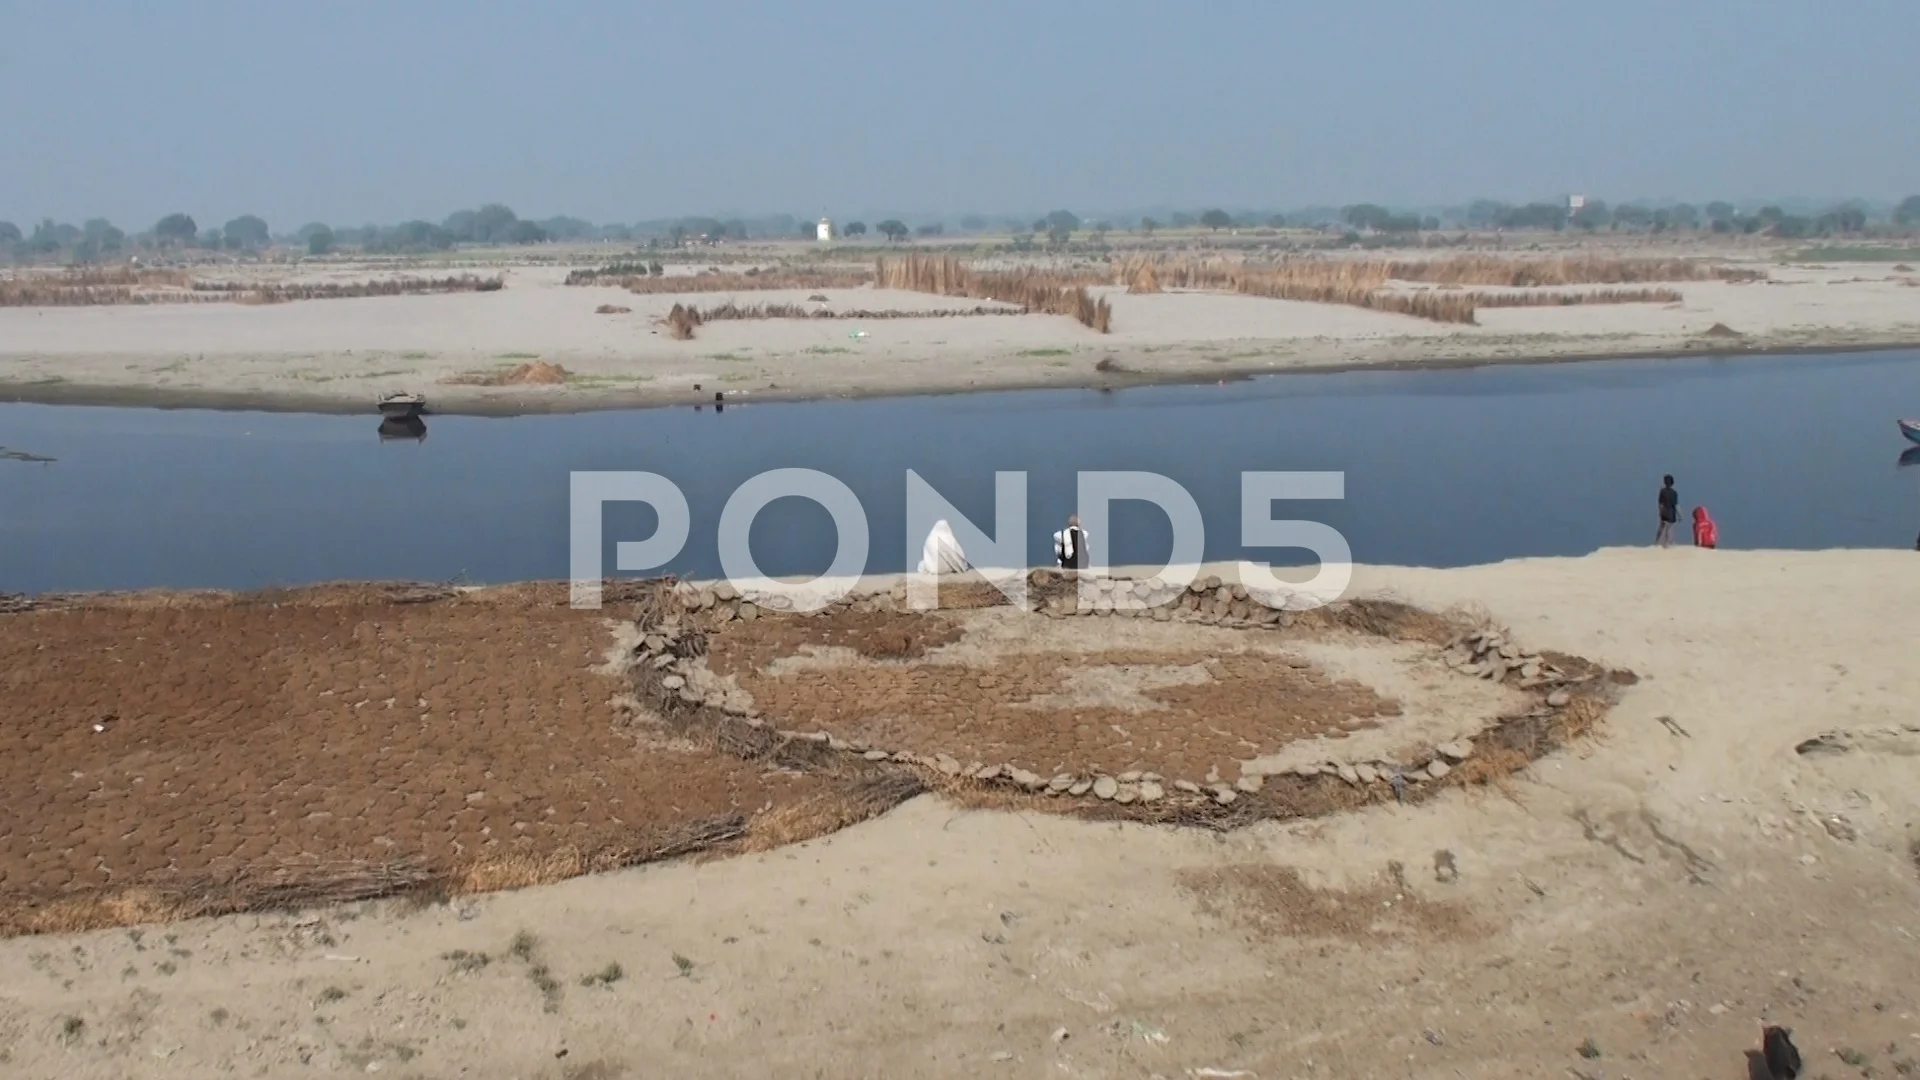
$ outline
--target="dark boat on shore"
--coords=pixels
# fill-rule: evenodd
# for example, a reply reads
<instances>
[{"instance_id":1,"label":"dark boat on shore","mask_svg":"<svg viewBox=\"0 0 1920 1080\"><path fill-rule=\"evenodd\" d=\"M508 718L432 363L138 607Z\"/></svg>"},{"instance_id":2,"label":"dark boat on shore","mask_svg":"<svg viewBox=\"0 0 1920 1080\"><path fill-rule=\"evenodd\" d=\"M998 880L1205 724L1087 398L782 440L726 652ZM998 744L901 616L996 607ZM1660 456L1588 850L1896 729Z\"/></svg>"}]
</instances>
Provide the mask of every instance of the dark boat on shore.
<instances>
[{"instance_id":1,"label":"dark boat on shore","mask_svg":"<svg viewBox=\"0 0 1920 1080\"><path fill-rule=\"evenodd\" d=\"M393 419L416 417L424 410L426 402L423 396L407 392L399 392L384 396L377 402L377 407L382 416Z\"/></svg>"}]
</instances>

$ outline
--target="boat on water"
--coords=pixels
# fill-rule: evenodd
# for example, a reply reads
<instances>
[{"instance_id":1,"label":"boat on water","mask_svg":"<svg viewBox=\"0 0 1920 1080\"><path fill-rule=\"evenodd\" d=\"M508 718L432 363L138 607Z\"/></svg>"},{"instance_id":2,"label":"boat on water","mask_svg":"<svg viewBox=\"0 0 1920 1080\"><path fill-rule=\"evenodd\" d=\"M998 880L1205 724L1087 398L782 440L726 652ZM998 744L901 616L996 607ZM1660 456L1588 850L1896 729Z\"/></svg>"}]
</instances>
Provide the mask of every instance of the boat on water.
<instances>
[{"instance_id":1,"label":"boat on water","mask_svg":"<svg viewBox=\"0 0 1920 1080\"><path fill-rule=\"evenodd\" d=\"M405 418L418 416L425 408L425 399L422 395L406 392L397 392L382 397L377 404L378 411L386 418Z\"/></svg>"},{"instance_id":2,"label":"boat on water","mask_svg":"<svg viewBox=\"0 0 1920 1080\"><path fill-rule=\"evenodd\" d=\"M1897 422L1901 432L1908 440L1916 444L1920 444L1920 420L1902 419Z\"/></svg>"},{"instance_id":3,"label":"boat on water","mask_svg":"<svg viewBox=\"0 0 1920 1080\"><path fill-rule=\"evenodd\" d=\"M418 415L402 417L384 417L380 423L378 432L381 442L403 440L423 442L427 434L425 422Z\"/></svg>"}]
</instances>

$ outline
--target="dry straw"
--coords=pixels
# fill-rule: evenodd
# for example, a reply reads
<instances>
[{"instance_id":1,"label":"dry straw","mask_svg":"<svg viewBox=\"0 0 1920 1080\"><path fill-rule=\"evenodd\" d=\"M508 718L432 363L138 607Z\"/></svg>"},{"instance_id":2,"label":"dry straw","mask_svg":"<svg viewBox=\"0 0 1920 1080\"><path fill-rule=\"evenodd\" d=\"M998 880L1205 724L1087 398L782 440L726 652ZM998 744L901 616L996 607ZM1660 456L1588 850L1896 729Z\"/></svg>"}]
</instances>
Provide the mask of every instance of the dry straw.
<instances>
[{"instance_id":1,"label":"dry straw","mask_svg":"<svg viewBox=\"0 0 1920 1080\"><path fill-rule=\"evenodd\" d=\"M636 294L672 294L788 290L809 290L854 288L871 283L871 274L864 268L789 270L770 270L751 273L702 273L690 275L656 276L644 274L629 274L620 276L592 275L578 271L568 277L567 284L617 286Z\"/></svg>"},{"instance_id":2,"label":"dry straw","mask_svg":"<svg viewBox=\"0 0 1920 1080\"><path fill-rule=\"evenodd\" d=\"M978 306L967 308L920 310L879 310L853 309L837 310L793 304L742 305L729 302L705 308L694 309L699 323L730 320L793 319L849 319L872 320L914 319L985 316L1007 316L1026 314L1021 308Z\"/></svg>"},{"instance_id":3,"label":"dry straw","mask_svg":"<svg viewBox=\"0 0 1920 1080\"><path fill-rule=\"evenodd\" d=\"M503 278L466 275L442 278L394 278L367 282L282 284L195 281L187 271L167 269L87 268L46 273L25 274L0 280L0 307L61 307L226 302L272 304L303 300L500 291L504 286Z\"/></svg>"},{"instance_id":4,"label":"dry straw","mask_svg":"<svg viewBox=\"0 0 1920 1080\"><path fill-rule=\"evenodd\" d=\"M1087 292L1087 286L1104 283L1102 276L1030 270L1003 272L981 272L950 256L913 254L879 259L875 269L876 287L1013 303L1026 311L1069 316L1101 334L1110 332L1111 308L1104 298L1096 299Z\"/></svg>"},{"instance_id":5,"label":"dry straw","mask_svg":"<svg viewBox=\"0 0 1920 1080\"><path fill-rule=\"evenodd\" d=\"M1671 288L1499 293L1459 291L1466 285L1529 288L1653 281L1724 279L1741 280L1748 272L1688 260L1572 259L1504 259L1476 256L1420 261L1300 259L1257 265L1228 259L1157 259L1147 255L1116 261L1114 280L1133 293L1155 293L1167 288L1220 291L1285 300L1341 304L1454 324L1474 324L1479 307L1563 306L1630 303L1673 303L1683 298ZM1439 285L1439 289L1391 290L1393 281L1415 281Z\"/></svg>"}]
</instances>

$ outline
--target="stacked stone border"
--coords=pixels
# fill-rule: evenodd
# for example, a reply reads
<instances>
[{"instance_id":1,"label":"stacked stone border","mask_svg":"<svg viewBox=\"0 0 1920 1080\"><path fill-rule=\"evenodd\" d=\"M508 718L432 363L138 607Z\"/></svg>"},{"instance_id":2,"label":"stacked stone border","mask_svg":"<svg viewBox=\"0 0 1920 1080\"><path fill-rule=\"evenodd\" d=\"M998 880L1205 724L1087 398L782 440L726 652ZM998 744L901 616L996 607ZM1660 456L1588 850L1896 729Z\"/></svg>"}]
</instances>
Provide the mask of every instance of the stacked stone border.
<instances>
[{"instance_id":1,"label":"stacked stone border","mask_svg":"<svg viewBox=\"0 0 1920 1080\"><path fill-rule=\"evenodd\" d=\"M1320 607L1270 606L1241 586L1208 577L1176 589L1157 581L1112 577L1079 581L1080 575L1040 570L1031 573L1028 609L1050 618L1138 618L1195 623L1256 632L1303 626L1337 627L1394 640L1431 644L1458 675L1510 686L1533 698L1526 711L1491 718L1475 737L1435 745L1394 760L1326 758L1273 774L1248 773L1228 784L1215 772L1203 777L1168 777L1145 770L1114 773L1092 770L1042 776L1009 763L959 759L944 753L928 755L841 738L828 732L788 729L702 676L709 639L735 621L824 618L845 612L911 612L905 583L852 594L815 613L786 610L779 595L750 599L725 581L708 585L662 579L635 604L632 677L636 701L682 732L710 736L715 746L748 760L775 759L789 767L810 768L851 759L916 774L929 788L985 805L1005 798L1091 816L1229 826L1250 820L1305 816L1377 802L1416 802L1449 785L1493 783L1591 730L1635 676L1565 654L1527 650L1498 628L1460 616L1437 615L1387 600L1351 600ZM946 607L973 608L1007 604L990 585L959 584ZM1082 603L1084 583L1095 599Z\"/></svg>"}]
</instances>

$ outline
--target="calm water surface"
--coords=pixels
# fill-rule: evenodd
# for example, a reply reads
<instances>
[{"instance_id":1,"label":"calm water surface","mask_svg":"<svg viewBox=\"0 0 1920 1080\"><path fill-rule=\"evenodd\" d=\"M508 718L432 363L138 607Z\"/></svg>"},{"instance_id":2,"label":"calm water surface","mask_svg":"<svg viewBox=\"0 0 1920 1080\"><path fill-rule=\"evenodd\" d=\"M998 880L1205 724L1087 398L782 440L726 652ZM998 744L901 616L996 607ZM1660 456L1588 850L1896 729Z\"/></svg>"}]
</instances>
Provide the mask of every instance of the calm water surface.
<instances>
[{"instance_id":1,"label":"calm water surface","mask_svg":"<svg viewBox=\"0 0 1920 1080\"><path fill-rule=\"evenodd\" d=\"M649 469L676 480L692 504L692 534L671 572L718 574L714 534L724 500L743 480L772 467L808 466L838 476L862 498L871 528L869 571L902 570L920 545L904 536L906 468L991 532L995 470L1027 470L1030 561L1050 559L1050 534L1071 509L1077 470L1149 470L1179 480L1201 504L1209 559L1239 557L1239 473L1243 470L1344 470L1345 502L1276 504L1276 516L1312 517L1344 531L1359 562L1451 566L1533 555L1568 555L1651 540L1659 475L1676 473L1684 507L1710 506L1726 547L1913 547L1920 528L1920 468L1903 468L1895 417L1920 414L1920 351L1852 355L1526 366L1449 371L1296 375L1218 386L1000 393L947 397L649 410L498 419L428 416L425 441L382 441L377 417L0 405L0 446L56 459L46 464L0 458L0 592L171 586L244 588L335 579L510 580L567 576L569 471ZM778 499L755 522L751 546L765 573L818 573L831 562L835 535L825 509L799 499ZM1109 546L1114 562L1159 563L1170 552L1170 526L1155 507L1116 503ZM644 539L654 527L650 509L629 505L608 508L605 544Z\"/></svg>"}]
</instances>

